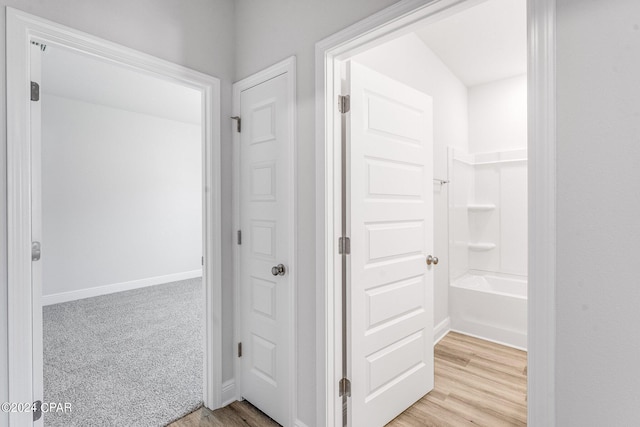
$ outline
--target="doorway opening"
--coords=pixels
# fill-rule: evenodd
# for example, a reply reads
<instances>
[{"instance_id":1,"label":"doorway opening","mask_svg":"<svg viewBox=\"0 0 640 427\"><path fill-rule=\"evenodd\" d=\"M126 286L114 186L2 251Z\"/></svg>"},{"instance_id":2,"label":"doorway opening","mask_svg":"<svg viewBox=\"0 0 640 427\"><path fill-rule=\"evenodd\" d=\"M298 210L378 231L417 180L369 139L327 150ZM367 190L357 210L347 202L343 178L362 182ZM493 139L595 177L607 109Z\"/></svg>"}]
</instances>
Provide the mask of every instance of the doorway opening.
<instances>
[{"instance_id":1,"label":"doorway opening","mask_svg":"<svg viewBox=\"0 0 640 427\"><path fill-rule=\"evenodd\" d=\"M324 148L318 179L325 197L322 211L326 218L323 235L324 271L318 275L325 288L326 375L327 423L337 425L385 425L428 393L445 401L447 394L433 385L434 345L453 330L436 348L435 373L438 384L438 367L452 362L443 355L465 360L464 346L492 346L497 360L509 353L513 377L513 412L509 422L526 425L528 412L536 419L547 419L553 406L547 392L552 391L548 347L553 332L540 319L549 315L540 297L552 302L553 280L532 291L530 278L545 276L551 260L534 255L553 231L538 228L543 221L530 201L543 199L549 212L553 212L553 189L539 174L554 167L537 157L553 148L553 138L544 141L540 135L553 124L553 110L531 109L552 98L553 58L543 57L547 43L553 43L552 33L541 33L550 17L523 1L442 1L415 10L389 11L353 27L318 45L318 82L325 94L318 123ZM464 385L469 402L484 394L481 386ZM422 272L395 265L411 263L422 259ZM538 161L536 169L528 169L529 156ZM489 419L496 414L477 413L471 416ZM432 111L428 101L414 101L422 95L432 99ZM429 319L413 325L423 314ZM419 404L429 405L429 394Z\"/></svg>"},{"instance_id":2,"label":"doorway opening","mask_svg":"<svg viewBox=\"0 0 640 427\"><path fill-rule=\"evenodd\" d=\"M72 402L76 410L43 413L46 426L90 424L98 419L111 424L165 424L202 406L203 361L202 200L202 166L201 95L199 91L75 52L58 45L41 45L32 50L41 63L39 103L41 121L40 178L40 203L39 215L34 212L33 222L40 222L43 255L39 263L43 311L43 395L46 402ZM110 405L101 404L109 395Z\"/></svg>"},{"instance_id":3,"label":"doorway opening","mask_svg":"<svg viewBox=\"0 0 640 427\"><path fill-rule=\"evenodd\" d=\"M13 9L7 9L8 98L8 184L9 228L9 305L9 397L16 401L46 402L67 397L72 408L74 393L105 392L96 398L109 401L113 394L140 396L134 389L149 380L145 402L171 392L175 382L162 376L156 368L187 348L189 363L183 364L184 389L191 393L180 410L164 401L165 413L152 416L160 423L167 423L184 412L202 403L213 410L221 405L221 342L219 81L214 78ZM11 423L42 425L45 414L48 424L55 425L55 418L44 409L39 414L10 414ZM109 414L85 413L92 422L127 423L129 404L120 409L118 422L111 417L116 411L103 404ZM60 424L85 423L90 421L63 419ZM181 338L171 350L171 336ZM43 372L44 360L48 362L46 383ZM167 246L181 246L178 254ZM152 301L168 304L164 309ZM78 386L88 383L90 391ZM38 242L40 251L32 251Z\"/></svg>"}]
</instances>

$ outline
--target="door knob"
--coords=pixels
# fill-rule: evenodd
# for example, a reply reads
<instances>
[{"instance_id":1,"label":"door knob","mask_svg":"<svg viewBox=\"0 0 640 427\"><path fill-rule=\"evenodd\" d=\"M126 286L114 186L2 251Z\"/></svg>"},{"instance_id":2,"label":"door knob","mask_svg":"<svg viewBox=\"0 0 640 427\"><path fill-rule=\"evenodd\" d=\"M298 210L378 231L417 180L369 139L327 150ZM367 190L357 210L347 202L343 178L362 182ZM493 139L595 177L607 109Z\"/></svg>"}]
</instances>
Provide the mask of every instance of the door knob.
<instances>
[{"instance_id":1,"label":"door knob","mask_svg":"<svg viewBox=\"0 0 640 427\"><path fill-rule=\"evenodd\" d=\"M279 276L284 276L286 271L285 268L286 267L282 264L278 264L277 266L272 267L271 271L272 275L276 276L281 275Z\"/></svg>"},{"instance_id":2,"label":"door knob","mask_svg":"<svg viewBox=\"0 0 640 427\"><path fill-rule=\"evenodd\" d=\"M429 265L433 264L436 265L438 264L439 260L437 257L433 257L432 255L428 255L426 259L426 264Z\"/></svg>"}]
</instances>

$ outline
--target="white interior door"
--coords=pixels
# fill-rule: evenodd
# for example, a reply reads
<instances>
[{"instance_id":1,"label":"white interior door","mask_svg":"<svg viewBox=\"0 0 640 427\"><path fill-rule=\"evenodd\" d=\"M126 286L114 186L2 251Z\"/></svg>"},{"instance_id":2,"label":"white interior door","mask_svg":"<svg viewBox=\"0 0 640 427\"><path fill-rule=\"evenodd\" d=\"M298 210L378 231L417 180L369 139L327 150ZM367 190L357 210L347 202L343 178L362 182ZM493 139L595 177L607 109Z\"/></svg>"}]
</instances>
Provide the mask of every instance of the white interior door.
<instances>
[{"instance_id":1,"label":"white interior door","mask_svg":"<svg viewBox=\"0 0 640 427\"><path fill-rule=\"evenodd\" d=\"M292 201L291 182L293 178L291 157L292 137L288 117L291 108L288 92L288 74L283 74L242 91L240 97L240 114L242 125L240 136L240 200L239 211L241 234L239 277L240 281L241 330L242 353L241 360L242 396L279 423L289 425L290 385L290 322L292 307L291 245ZM278 266L284 269L278 273Z\"/></svg>"},{"instance_id":2,"label":"white interior door","mask_svg":"<svg viewBox=\"0 0 640 427\"><path fill-rule=\"evenodd\" d=\"M383 426L432 389L434 384L433 345L433 265L428 266L425 259L433 250L433 230L432 153L433 149L432 100L429 96L352 61L347 72L351 106L347 136L349 169L347 175L348 225L351 241L348 302L350 323L349 374L351 381L351 426Z\"/></svg>"},{"instance_id":3,"label":"white interior door","mask_svg":"<svg viewBox=\"0 0 640 427\"><path fill-rule=\"evenodd\" d=\"M33 87L32 89L32 99L30 103L31 125L31 208L32 216L31 225L32 245L42 244L42 181L41 176L42 172L41 161L41 101L33 99ZM43 327L42 300L42 262L33 255L39 250L32 247L32 299L33 321L32 325L33 339L33 402L43 401ZM41 84L41 51L40 46L31 43L30 50L30 73L32 83ZM44 420L43 415L33 425L42 427ZM39 87L37 91L40 97L41 93Z\"/></svg>"}]
</instances>

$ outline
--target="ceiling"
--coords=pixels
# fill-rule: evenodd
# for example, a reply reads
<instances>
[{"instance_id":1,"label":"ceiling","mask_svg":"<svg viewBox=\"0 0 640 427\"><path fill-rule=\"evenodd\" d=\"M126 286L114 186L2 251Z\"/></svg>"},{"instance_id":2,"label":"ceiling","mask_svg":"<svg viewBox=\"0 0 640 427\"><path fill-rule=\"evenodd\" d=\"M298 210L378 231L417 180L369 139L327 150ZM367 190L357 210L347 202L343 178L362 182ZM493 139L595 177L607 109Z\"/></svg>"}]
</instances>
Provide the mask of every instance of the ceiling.
<instances>
[{"instance_id":1,"label":"ceiling","mask_svg":"<svg viewBox=\"0 0 640 427\"><path fill-rule=\"evenodd\" d=\"M488 0L477 5L420 29L416 33L466 86L472 86L527 73L527 45L526 0Z\"/></svg>"},{"instance_id":2,"label":"ceiling","mask_svg":"<svg viewBox=\"0 0 640 427\"><path fill-rule=\"evenodd\" d=\"M141 71L135 70L110 62L54 45L48 45L42 55L42 78L41 87L44 95L51 94L88 102L194 124L201 124L201 93L196 90L168 81Z\"/></svg>"}]
</instances>

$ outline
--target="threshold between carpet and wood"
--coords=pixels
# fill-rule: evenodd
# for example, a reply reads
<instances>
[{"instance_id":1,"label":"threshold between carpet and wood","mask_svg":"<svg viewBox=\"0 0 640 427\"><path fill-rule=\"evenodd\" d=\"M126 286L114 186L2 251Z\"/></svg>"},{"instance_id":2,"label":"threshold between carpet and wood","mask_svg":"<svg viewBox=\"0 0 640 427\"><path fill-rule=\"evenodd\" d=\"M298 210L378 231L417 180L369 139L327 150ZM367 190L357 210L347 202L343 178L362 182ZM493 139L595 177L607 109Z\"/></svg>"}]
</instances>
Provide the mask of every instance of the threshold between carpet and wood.
<instances>
[{"instance_id":1,"label":"threshold between carpet and wood","mask_svg":"<svg viewBox=\"0 0 640 427\"><path fill-rule=\"evenodd\" d=\"M511 426L526 426L527 408L526 396L527 382L527 357L526 352L450 331L435 347L435 388L391 422L387 427L399 427L416 426L433 427L484 426L488 427ZM246 401L237 402L215 411L202 408L170 425L170 427L272 427L279 425Z\"/></svg>"},{"instance_id":2,"label":"threshold between carpet and wood","mask_svg":"<svg viewBox=\"0 0 640 427\"><path fill-rule=\"evenodd\" d=\"M47 306L43 307L44 375L44 402L71 402L72 410L68 413L44 413L44 424L48 427L123 426L152 427L163 426L199 408L202 404L203 366L202 295L202 280L197 278Z\"/></svg>"}]
</instances>

